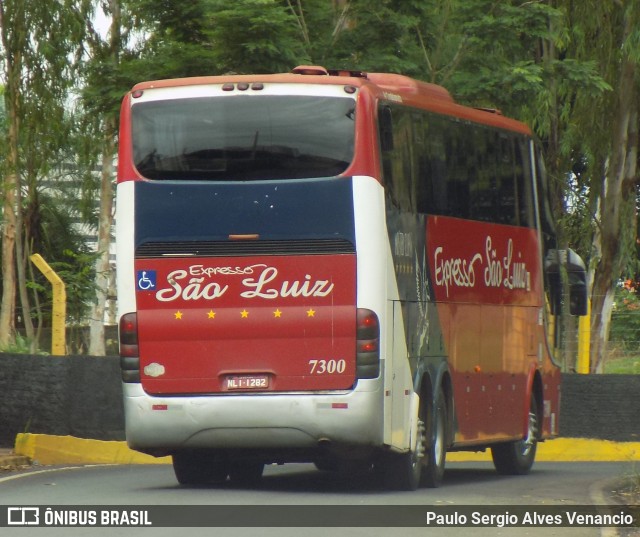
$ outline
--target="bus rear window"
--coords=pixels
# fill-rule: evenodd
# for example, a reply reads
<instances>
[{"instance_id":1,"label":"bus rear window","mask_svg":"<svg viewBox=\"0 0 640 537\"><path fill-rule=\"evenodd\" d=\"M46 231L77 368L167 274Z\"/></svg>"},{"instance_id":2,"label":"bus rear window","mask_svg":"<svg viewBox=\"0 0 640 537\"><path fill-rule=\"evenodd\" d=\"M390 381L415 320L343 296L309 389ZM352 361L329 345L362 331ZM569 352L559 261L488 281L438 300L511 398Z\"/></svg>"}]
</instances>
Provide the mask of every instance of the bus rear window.
<instances>
[{"instance_id":1,"label":"bus rear window","mask_svg":"<svg viewBox=\"0 0 640 537\"><path fill-rule=\"evenodd\" d=\"M189 180L242 181L323 177L337 176L345 170L353 158L355 102L353 98L309 96L251 96L189 98L136 103L132 108L132 134L135 165L141 175L152 180Z\"/></svg>"}]
</instances>

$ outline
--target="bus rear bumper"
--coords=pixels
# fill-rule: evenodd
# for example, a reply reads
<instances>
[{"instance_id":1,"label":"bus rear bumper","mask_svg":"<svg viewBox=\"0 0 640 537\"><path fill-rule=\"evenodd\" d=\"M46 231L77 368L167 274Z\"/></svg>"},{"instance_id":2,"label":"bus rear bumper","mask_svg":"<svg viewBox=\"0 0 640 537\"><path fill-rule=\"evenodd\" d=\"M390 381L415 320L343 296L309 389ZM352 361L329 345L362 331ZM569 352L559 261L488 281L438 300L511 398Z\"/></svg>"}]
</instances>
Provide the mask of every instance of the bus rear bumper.
<instances>
[{"instance_id":1,"label":"bus rear bumper","mask_svg":"<svg viewBox=\"0 0 640 537\"><path fill-rule=\"evenodd\" d=\"M332 446L381 446L383 439L383 404L381 384L377 380L361 381L357 389L349 392L314 394L241 394L209 396L160 397L147 395L140 384L123 383L127 443L132 449L156 455L164 455L182 449L259 449L269 450L304 449Z\"/></svg>"}]
</instances>

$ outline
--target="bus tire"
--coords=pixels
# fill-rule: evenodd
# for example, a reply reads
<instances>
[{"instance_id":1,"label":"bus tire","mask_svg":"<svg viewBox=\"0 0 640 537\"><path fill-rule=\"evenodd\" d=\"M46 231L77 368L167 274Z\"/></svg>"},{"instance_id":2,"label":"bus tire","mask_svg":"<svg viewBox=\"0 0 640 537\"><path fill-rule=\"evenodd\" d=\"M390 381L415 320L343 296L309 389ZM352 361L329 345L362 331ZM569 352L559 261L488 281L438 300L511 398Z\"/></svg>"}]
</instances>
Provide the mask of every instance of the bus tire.
<instances>
[{"instance_id":1,"label":"bus tire","mask_svg":"<svg viewBox=\"0 0 640 537\"><path fill-rule=\"evenodd\" d=\"M385 467L384 479L386 487L396 490L414 491L420 486L422 473L424 466L424 461L426 441L426 428L424 420L424 415L421 404L421 409L419 415L417 428L418 432L416 442L414 449L406 453L391 455Z\"/></svg>"},{"instance_id":2,"label":"bus tire","mask_svg":"<svg viewBox=\"0 0 640 537\"><path fill-rule=\"evenodd\" d=\"M539 420L537 410L536 398L532 394L528 419L528 424L526 437L517 441L494 445L491 449L493 462L498 473L504 475L524 475L528 474L534 462L537 448L539 429Z\"/></svg>"},{"instance_id":3,"label":"bus tire","mask_svg":"<svg viewBox=\"0 0 640 537\"><path fill-rule=\"evenodd\" d=\"M264 469L264 464L259 462L250 462L246 461L244 462L235 462L230 465L229 474L230 480L234 483L247 485L256 483L261 480Z\"/></svg>"},{"instance_id":4,"label":"bus tire","mask_svg":"<svg viewBox=\"0 0 640 537\"><path fill-rule=\"evenodd\" d=\"M341 467L340 462L334 458L330 458L325 457L314 460L314 464L316 468L320 471L325 472L338 472Z\"/></svg>"},{"instance_id":5,"label":"bus tire","mask_svg":"<svg viewBox=\"0 0 640 537\"><path fill-rule=\"evenodd\" d=\"M431 426L427 433L429 440L428 447L425 458L425 464L422 470L421 484L429 488L436 488L440 486L442 482L445 469L447 445L447 405L443 392L440 390L436 399L434 411L431 418Z\"/></svg>"},{"instance_id":6,"label":"bus tire","mask_svg":"<svg viewBox=\"0 0 640 537\"><path fill-rule=\"evenodd\" d=\"M179 483L185 485L219 484L226 481L228 474L228 467L227 462L217 457L214 453L203 451L195 451L187 450L173 453L172 457L174 472Z\"/></svg>"}]
</instances>

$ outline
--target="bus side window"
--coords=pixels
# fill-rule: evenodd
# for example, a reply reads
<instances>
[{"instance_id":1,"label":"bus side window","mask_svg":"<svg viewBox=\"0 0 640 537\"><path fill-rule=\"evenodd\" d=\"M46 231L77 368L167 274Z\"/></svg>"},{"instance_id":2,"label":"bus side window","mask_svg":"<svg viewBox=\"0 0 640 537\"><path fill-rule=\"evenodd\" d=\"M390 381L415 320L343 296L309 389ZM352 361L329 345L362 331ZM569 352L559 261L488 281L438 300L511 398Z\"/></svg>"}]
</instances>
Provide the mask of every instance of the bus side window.
<instances>
[{"instance_id":1,"label":"bus side window","mask_svg":"<svg viewBox=\"0 0 640 537\"><path fill-rule=\"evenodd\" d=\"M387 197L389 197L394 205L398 205L392 188L393 182L393 166L394 150L393 115L390 107L386 105L381 105L378 111L378 125L380 144L380 152L382 172L382 176L386 189Z\"/></svg>"},{"instance_id":2,"label":"bus side window","mask_svg":"<svg viewBox=\"0 0 640 537\"><path fill-rule=\"evenodd\" d=\"M394 147L393 130L393 122L391 109L388 105L384 105L379 108L379 129L381 150L383 154L393 151Z\"/></svg>"},{"instance_id":3,"label":"bus side window","mask_svg":"<svg viewBox=\"0 0 640 537\"><path fill-rule=\"evenodd\" d=\"M499 152L499 141L496 131L480 127L474 130L474 139L473 148L476 159L477 171L472 174L470 187L472 199L469 212L466 216L476 220L492 222L496 220L497 176L498 178L497 160Z\"/></svg>"},{"instance_id":4,"label":"bus side window","mask_svg":"<svg viewBox=\"0 0 640 537\"><path fill-rule=\"evenodd\" d=\"M525 227L535 227L533 190L533 186L529 153L524 139L517 139L515 142L515 168L517 213L517 225Z\"/></svg>"},{"instance_id":5,"label":"bus side window","mask_svg":"<svg viewBox=\"0 0 640 537\"><path fill-rule=\"evenodd\" d=\"M448 188L445 146L442 129L438 127L436 119L431 115L423 114L420 121L416 126L416 131L421 132L415 136L419 142L416 148L418 156L417 163L417 211L422 214L447 215L449 192Z\"/></svg>"},{"instance_id":6,"label":"bus side window","mask_svg":"<svg viewBox=\"0 0 640 537\"><path fill-rule=\"evenodd\" d=\"M412 124L410 112L398 107L392 108L383 104L379 112L379 127L382 156L383 179L387 191L387 195L393 205L402 211L415 212L415 198L414 181L415 171Z\"/></svg>"},{"instance_id":7,"label":"bus side window","mask_svg":"<svg viewBox=\"0 0 640 537\"><path fill-rule=\"evenodd\" d=\"M458 130L460 124L454 122L450 120L440 119L441 127L444 137L444 142L446 157L446 172L448 187L447 209L446 214L449 216L461 218L468 218L470 210L472 195L469 178L467 174L466 165L461 161L471 148L460 138Z\"/></svg>"},{"instance_id":8,"label":"bus side window","mask_svg":"<svg viewBox=\"0 0 640 537\"><path fill-rule=\"evenodd\" d=\"M535 164L537 186L539 203L539 212L540 228L543 238L545 252L556 247L555 239L556 233L554 218L550 203L548 184L545 165L540 148L536 148L536 152L534 166Z\"/></svg>"},{"instance_id":9,"label":"bus side window","mask_svg":"<svg viewBox=\"0 0 640 537\"><path fill-rule=\"evenodd\" d=\"M499 152L497 158L496 195L495 197L497 218L501 223L509 225L517 225L518 220L516 213L517 203L516 192L514 141L512 137L504 134L500 134L499 139Z\"/></svg>"}]
</instances>

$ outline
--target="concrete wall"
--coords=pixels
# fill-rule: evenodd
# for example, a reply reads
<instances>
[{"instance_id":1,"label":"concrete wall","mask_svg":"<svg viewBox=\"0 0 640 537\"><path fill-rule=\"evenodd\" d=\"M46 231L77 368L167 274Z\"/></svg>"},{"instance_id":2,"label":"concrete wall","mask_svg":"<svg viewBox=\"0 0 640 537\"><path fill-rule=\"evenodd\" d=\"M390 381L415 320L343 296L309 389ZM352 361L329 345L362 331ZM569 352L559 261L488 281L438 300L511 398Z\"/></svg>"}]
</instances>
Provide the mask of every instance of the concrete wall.
<instances>
[{"instance_id":1,"label":"concrete wall","mask_svg":"<svg viewBox=\"0 0 640 537\"><path fill-rule=\"evenodd\" d=\"M60 357L0 354L0 447L12 447L17 433L27 432L104 440L124 440L124 425L119 364L118 357L90 357L82 356ZM562 436L574 438L593 438L621 441L640 441L640 375L601 375L595 376L570 374L563 377L560 429Z\"/></svg>"},{"instance_id":2,"label":"concrete wall","mask_svg":"<svg viewBox=\"0 0 640 537\"><path fill-rule=\"evenodd\" d=\"M562 388L560 430L562 436L569 437L596 438L617 441L640 441L640 375L590 375L564 374Z\"/></svg>"},{"instance_id":3,"label":"concrete wall","mask_svg":"<svg viewBox=\"0 0 640 537\"><path fill-rule=\"evenodd\" d=\"M118 357L97 357L74 356L64 357L0 354L0 447L12 447L16 434L23 432L73 436L103 440L124 440L124 418Z\"/></svg>"}]
</instances>

